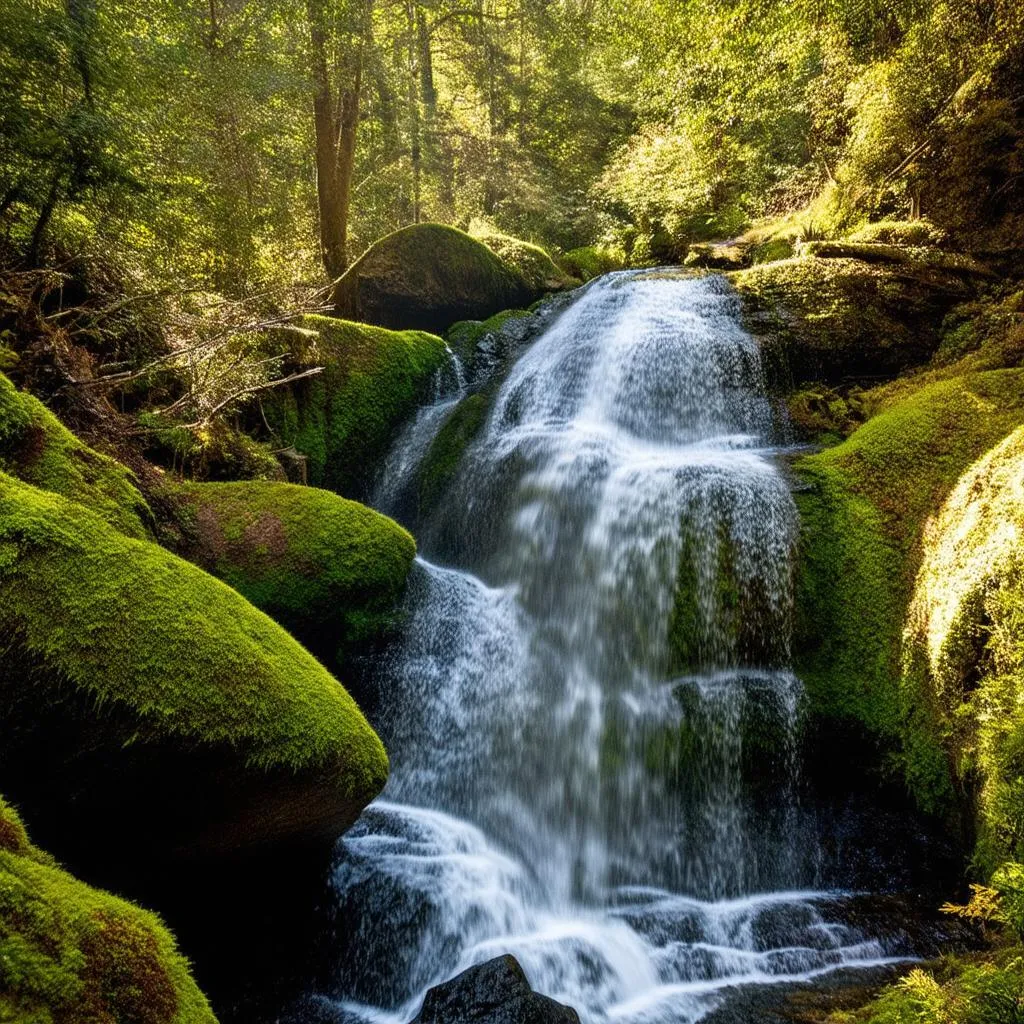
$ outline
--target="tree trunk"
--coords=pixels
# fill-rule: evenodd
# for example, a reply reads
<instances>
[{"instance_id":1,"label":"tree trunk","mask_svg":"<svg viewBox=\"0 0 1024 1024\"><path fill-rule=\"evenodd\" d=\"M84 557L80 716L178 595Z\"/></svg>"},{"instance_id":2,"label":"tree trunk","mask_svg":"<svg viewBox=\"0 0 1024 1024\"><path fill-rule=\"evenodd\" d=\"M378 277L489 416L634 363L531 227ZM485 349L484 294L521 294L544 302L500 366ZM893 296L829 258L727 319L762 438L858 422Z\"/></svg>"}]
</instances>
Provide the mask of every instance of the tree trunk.
<instances>
[{"instance_id":1,"label":"tree trunk","mask_svg":"<svg viewBox=\"0 0 1024 1024\"><path fill-rule=\"evenodd\" d=\"M365 0L353 52L336 70L337 84L333 84L327 56L328 50L327 16L322 0L307 0L312 58L314 87L313 103L320 245L323 263L328 276L333 280L341 276L348 267L347 236L360 110L363 46L368 31L371 0Z\"/></svg>"}]
</instances>

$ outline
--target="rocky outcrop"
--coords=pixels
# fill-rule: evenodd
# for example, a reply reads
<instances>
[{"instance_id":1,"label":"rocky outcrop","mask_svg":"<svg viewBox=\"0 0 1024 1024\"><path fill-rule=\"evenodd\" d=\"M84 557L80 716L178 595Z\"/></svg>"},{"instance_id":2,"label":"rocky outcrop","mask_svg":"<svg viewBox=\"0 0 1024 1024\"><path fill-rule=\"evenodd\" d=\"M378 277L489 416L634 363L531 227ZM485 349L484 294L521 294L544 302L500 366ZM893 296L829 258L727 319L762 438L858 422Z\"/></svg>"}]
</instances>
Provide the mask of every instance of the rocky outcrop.
<instances>
[{"instance_id":1,"label":"rocky outcrop","mask_svg":"<svg viewBox=\"0 0 1024 1024\"><path fill-rule=\"evenodd\" d=\"M449 362L449 354L442 338L419 331L397 331L326 317L310 316L303 319L302 345L294 348L288 359L296 370L323 366L323 372L287 387L275 389L263 402L263 412L280 446L305 457L308 482L351 497L360 498L366 495L375 469L391 443L399 426L429 394L437 372Z\"/></svg>"},{"instance_id":2,"label":"rocky outcrop","mask_svg":"<svg viewBox=\"0 0 1024 1024\"><path fill-rule=\"evenodd\" d=\"M512 955L504 955L470 968L449 981L428 990L421 1009L412 1024L558 1024L579 1024L579 1016L575 1010L532 990L521 966Z\"/></svg>"},{"instance_id":3,"label":"rocky outcrop","mask_svg":"<svg viewBox=\"0 0 1024 1024\"><path fill-rule=\"evenodd\" d=\"M755 266L729 275L745 303L748 326L762 342L763 359L770 386L782 393L809 382L828 385L877 382L927 362L941 344L943 320L953 307L975 296L974 275L948 263L953 257L942 252L936 260L913 259L900 249L900 260L890 259L896 246L848 246L841 251L821 248L832 243L815 243L801 256ZM876 256L885 250L886 260L863 258L868 247Z\"/></svg>"},{"instance_id":4,"label":"rocky outcrop","mask_svg":"<svg viewBox=\"0 0 1024 1024\"><path fill-rule=\"evenodd\" d=\"M509 266L481 242L456 229L439 224L420 224L403 228L374 243L360 259L354 263L334 287L333 302L336 316L398 330L411 329L441 332L458 320L483 319L498 311L530 303L539 294L521 273Z\"/></svg>"}]
</instances>

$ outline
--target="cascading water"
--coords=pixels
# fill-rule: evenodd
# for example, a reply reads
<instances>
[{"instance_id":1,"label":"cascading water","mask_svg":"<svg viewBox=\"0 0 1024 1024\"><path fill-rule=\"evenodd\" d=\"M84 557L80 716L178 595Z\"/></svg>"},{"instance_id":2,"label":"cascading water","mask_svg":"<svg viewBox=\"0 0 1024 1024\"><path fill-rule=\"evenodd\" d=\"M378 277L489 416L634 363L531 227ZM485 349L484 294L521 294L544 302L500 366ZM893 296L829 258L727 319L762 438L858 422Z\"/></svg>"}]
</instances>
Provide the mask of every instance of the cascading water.
<instances>
[{"instance_id":1,"label":"cascading water","mask_svg":"<svg viewBox=\"0 0 1024 1024\"><path fill-rule=\"evenodd\" d=\"M348 934L333 1000L355 1018L405 1022L414 1015L425 989L471 964L508 951L518 956L535 988L577 1008L585 1020L692 1021L709 1011L724 988L746 982L807 978L842 964L882 962L887 951L831 917L832 896L811 891L818 871L814 821L799 807L795 734L802 688L787 667L795 512L789 489L773 461L773 409L763 393L757 345L739 326L737 301L721 278L649 272L612 275L592 283L521 356L499 390L482 436L468 451L446 498L421 529L421 550L456 569L420 560L408 596L408 623L378 676L383 736L393 759L390 786L343 840L334 882ZM391 474L406 475L444 416L436 409L423 415L391 460Z\"/></svg>"}]
</instances>

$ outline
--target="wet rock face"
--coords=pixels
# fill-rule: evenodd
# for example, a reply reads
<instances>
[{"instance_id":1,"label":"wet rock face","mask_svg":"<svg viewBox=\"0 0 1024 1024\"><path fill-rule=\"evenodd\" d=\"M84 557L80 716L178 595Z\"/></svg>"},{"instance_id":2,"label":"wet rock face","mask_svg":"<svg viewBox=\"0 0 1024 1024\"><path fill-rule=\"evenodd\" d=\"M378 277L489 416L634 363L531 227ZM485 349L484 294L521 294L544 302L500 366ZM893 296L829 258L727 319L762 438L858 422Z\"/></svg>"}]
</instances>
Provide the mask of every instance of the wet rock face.
<instances>
[{"instance_id":1,"label":"wet rock face","mask_svg":"<svg viewBox=\"0 0 1024 1024\"><path fill-rule=\"evenodd\" d=\"M429 990L425 996L422 1008L412 1024L579 1024L579 1016L575 1010L532 990L521 966L512 955L504 955L468 969L454 978Z\"/></svg>"}]
</instances>

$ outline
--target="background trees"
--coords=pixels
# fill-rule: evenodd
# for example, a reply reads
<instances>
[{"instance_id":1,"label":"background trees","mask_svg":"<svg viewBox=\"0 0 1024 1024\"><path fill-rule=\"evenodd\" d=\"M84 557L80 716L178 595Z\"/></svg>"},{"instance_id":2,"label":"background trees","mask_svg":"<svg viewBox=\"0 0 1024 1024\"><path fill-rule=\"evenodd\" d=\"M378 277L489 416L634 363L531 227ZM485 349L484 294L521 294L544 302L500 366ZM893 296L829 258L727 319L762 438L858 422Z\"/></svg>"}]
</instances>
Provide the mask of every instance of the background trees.
<instances>
[{"instance_id":1,"label":"background trees","mask_svg":"<svg viewBox=\"0 0 1024 1024\"><path fill-rule=\"evenodd\" d=\"M818 229L873 215L929 211L928 176L938 174L954 138L985 137L1004 157L993 171L993 195L1015 174L1017 99L1023 15L1013 0L686 0L153 0L0 0L0 230L9 260L38 266L88 252L113 260L162 288L211 290L238 298L334 277L374 239L408 222L431 220L495 228L563 250L603 240L642 260L676 258L690 241L732 235L757 217L809 207ZM962 152L964 168L979 156Z\"/></svg>"}]
</instances>

